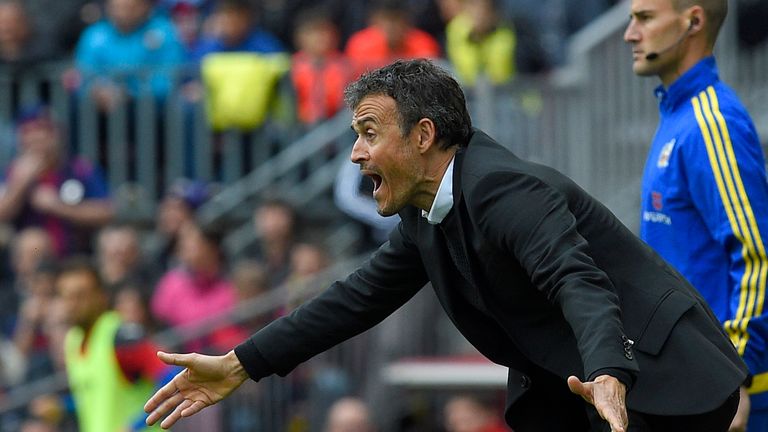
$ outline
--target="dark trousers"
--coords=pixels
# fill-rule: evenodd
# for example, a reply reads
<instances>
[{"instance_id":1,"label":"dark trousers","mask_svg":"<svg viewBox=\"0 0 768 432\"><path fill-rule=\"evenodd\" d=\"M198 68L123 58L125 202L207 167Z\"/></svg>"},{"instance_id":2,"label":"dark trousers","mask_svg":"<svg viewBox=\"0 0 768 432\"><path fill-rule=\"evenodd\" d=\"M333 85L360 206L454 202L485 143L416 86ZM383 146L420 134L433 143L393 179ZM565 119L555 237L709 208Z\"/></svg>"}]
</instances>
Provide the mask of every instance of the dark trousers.
<instances>
[{"instance_id":1,"label":"dark trousers","mask_svg":"<svg viewBox=\"0 0 768 432\"><path fill-rule=\"evenodd\" d=\"M585 402L582 398L571 393L563 380L550 374L539 373L533 381L533 385L519 401L507 412L506 419L515 432L610 432L610 425L600 418L593 406ZM739 392L737 388L719 407L711 411L695 415L669 416L652 415L628 410L629 425L628 432L679 432L684 431L707 432L727 432L738 406Z\"/></svg>"},{"instance_id":2,"label":"dark trousers","mask_svg":"<svg viewBox=\"0 0 768 432\"><path fill-rule=\"evenodd\" d=\"M711 411L695 415L673 416L662 416L646 414L630 411L628 432L673 432L686 431L709 432L727 432L738 406L740 396L738 389L731 394L721 406ZM608 427L605 431L611 431Z\"/></svg>"}]
</instances>

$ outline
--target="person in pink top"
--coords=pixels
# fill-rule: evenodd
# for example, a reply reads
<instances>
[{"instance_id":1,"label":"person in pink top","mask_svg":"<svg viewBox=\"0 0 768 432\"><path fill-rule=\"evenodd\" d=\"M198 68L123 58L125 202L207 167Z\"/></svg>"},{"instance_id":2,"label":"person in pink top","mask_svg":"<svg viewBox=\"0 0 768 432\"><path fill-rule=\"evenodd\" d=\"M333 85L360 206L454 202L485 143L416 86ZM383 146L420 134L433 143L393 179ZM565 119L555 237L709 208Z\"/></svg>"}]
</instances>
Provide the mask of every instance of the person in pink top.
<instances>
[{"instance_id":1,"label":"person in pink top","mask_svg":"<svg viewBox=\"0 0 768 432\"><path fill-rule=\"evenodd\" d=\"M409 11L406 4L401 0L379 0L371 10L370 26L363 29L351 35L346 46L346 54L355 66L357 73L383 66L397 59L436 58L440 57L441 52L439 44L430 34L412 26Z\"/></svg>"},{"instance_id":2,"label":"person in pink top","mask_svg":"<svg viewBox=\"0 0 768 432\"><path fill-rule=\"evenodd\" d=\"M181 228L178 247L179 266L170 270L161 278L151 299L151 311L155 319L169 326L182 328L193 326L205 320L230 311L235 306L237 299L236 291L232 282L225 276L223 259L220 249L220 233L215 230L202 227L193 222L188 222ZM194 345L204 348L218 349L223 347L215 347L215 334L211 338L195 341Z\"/></svg>"}]
</instances>

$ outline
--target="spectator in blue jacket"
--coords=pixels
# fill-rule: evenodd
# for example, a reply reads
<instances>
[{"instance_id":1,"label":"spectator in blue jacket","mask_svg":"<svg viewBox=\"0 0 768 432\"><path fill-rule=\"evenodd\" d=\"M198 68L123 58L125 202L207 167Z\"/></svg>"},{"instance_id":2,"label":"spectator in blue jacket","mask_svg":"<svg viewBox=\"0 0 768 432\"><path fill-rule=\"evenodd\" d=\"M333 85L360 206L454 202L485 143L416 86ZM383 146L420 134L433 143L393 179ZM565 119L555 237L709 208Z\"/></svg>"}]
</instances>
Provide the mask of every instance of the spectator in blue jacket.
<instances>
[{"instance_id":1,"label":"spectator in blue jacket","mask_svg":"<svg viewBox=\"0 0 768 432\"><path fill-rule=\"evenodd\" d=\"M85 88L103 111L111 111L123 97L134 98L148 90L156 98L163 99L171 89L173 72L183 64L185 55L184 48L178 37L172 22L165 16L155 12L153 0L108 0L106 4L106 18L88 27L84 32L78 42L75 55L76 65L85 78Z\"/></svg>"},{"instance_id":2,"label":"spectator in blue jacket","mask_svg":"<svg viewBox=\"0 0 768 432\"><path fill-rule=\"evenodd\" d=\"M252 52L266 54L284 52L285 48L277 37L257 26L254 12L248 0L220 0L213 13L204 27L204 33L192 54L193 60L199 62L206 54L224 52Z\"/></svg>"}]
</instances>

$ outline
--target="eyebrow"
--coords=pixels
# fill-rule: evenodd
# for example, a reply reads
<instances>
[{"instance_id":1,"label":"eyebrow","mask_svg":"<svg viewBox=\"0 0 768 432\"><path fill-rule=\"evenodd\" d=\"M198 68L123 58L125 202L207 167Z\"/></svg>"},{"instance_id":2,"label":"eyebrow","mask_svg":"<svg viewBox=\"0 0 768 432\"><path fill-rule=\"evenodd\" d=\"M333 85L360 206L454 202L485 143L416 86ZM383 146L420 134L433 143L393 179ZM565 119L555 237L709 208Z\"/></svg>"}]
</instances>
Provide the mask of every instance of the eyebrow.
<instances>
[{"instance_id":1,"label":"eyebrow","mask_svg":"<svg viewBox=\"0 0 768 432\"><path fill-rule=\"evenodd\" d=\"M646 16L653 13L655 11L648 9L641 9L643 10L631 11L630 16L630 17L641 16L641 15Z\"/></svg>"},{"instance_id":2,"label":"eyebrow","mask_svg":"<svg viewBox=\"0 0 768 432\"><path fill-rule=\"evenodd\" d=\"M364 123L369 122L376 122L375 118L372 116L368 115L354 121L353 121L350 127L353 131L356 131L355 126L362 126Z\"/></svg>"}]
</instances>

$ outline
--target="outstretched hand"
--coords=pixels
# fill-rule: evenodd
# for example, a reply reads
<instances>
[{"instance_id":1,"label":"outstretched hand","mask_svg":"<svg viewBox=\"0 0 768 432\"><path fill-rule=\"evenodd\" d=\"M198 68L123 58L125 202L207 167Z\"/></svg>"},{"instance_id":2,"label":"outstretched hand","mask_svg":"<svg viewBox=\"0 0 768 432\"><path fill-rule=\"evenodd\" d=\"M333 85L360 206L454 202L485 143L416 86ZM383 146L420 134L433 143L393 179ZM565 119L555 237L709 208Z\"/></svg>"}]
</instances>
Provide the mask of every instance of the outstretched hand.
<instances>
[{"instance_id":1,"label":"outstretched hand","mask_svg":"<svg viewBox=\"0 0 768 432\"><path fill-rule=\"evenodd\" d=\"M600 416L608 422L611 428L611 432L626 432L628 425L628 420L625 401L626 393L626 386L614 377L607 375L600 375L590 382L581 382L576 376L570 376L567 381L570 391L579 395L596 408Z\"/></svg>"},{"instance_id":2,"label":"outstretched hand","mask_svg":"<svg viewBox=\"0 0 768 432\"><path fill-rule=\"evenodd\" d=\"M218 402L226 397L246 380L248 376L232 350L228 354L221 356L210 356L193 353L189 354L170 354L158 351L158 357L166 364L184 367L171 381L156 392L145 405L144 409L149 415L146 421L148 425L153 425L163 416L171 412L162 422L160 426L165 429L169 428L181 418L191 416L205 408Z\"/></svg>"}]
</instances>

